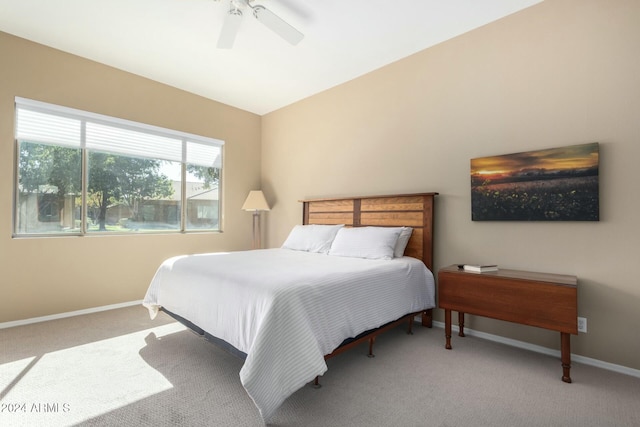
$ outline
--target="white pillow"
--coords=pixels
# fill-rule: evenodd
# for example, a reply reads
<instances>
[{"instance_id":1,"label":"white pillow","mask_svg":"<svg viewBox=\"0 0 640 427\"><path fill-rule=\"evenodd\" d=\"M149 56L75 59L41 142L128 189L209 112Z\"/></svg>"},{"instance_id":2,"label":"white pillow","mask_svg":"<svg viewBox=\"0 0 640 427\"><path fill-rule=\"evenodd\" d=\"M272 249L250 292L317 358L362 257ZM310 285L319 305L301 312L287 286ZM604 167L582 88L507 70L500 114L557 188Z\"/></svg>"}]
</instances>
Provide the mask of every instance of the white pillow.
<instances>
[{"instance_id":1,"label":"white pillow","mask_svg":"<svg viewBox=\"0 0 640 427\"><path fill-rule=\"evenodd\" d=\"M401 227L400 235L399 235L394 251L394 257L400 257L404 256L404 252L412 234L413 228L411 227Z\"/></svg>"},{"instance_id":2,"label":"white pillow","mask_svg":"<svg viewBox=\"0 0 640 427\"><path fill-rule=\"evenodd\" d=\"M331 255L372 259L393 259L395 247L402 227L354 227L352 228L343 228L339 230L334 240L329 253Z\"/></svg>"},{"instance_id":3,"label":"white pillow","mask_svg":"<svg viewBox=\"0 0 640 427\"><path fill-rule=\"evenodd\" d=\"M328 253L332 243L337 233L345 225L322 225L313 224L309 225L295 225L285 242L283 243L282 248L302 251L322 253Z\"/></svg>"}]
</instances>

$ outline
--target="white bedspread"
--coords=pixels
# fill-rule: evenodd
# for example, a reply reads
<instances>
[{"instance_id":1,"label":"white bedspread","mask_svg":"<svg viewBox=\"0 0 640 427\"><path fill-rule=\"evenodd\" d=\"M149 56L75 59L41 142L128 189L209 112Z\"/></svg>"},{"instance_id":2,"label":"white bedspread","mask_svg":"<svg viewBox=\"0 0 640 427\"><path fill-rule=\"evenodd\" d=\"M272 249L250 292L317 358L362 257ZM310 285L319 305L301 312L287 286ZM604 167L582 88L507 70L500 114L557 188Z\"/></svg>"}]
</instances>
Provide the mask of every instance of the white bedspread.
<instances>
[{"instance_id":1,"label":"white bedspread","mask_svg":"<svg viewBox=\"0 0 640 427\"><path fill-rule=\"evenodd\" d=\"M435 307L433 274L418 259L405 257L388 260L371 260L341 257L283 249L268 249L251 251L181 256L168 259L157 270L143 302L154 318L161 306L181 316L213 335L226 341L248 355L240 372L241 382L259 410L266 422L289 395L328 370L323 356L332 352L342 341L411 313Z\"/></svg>"}]
</instances>

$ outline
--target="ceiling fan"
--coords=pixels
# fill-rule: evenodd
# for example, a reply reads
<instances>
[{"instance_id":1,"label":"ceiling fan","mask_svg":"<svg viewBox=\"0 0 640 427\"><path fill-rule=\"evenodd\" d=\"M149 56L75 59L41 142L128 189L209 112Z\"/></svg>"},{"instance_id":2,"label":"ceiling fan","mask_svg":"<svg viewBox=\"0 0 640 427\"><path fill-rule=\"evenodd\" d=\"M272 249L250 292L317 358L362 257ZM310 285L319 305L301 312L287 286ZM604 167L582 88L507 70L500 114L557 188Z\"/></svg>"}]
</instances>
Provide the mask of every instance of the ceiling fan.
<instances>
[{"instance_id":1,"label":"ceiling fan","mask_svg":"<svg viewBox=\"0 0 640 427\"><path fill-rule=\"evenodd\" d=\"M277 34L292 45L298 44L304 37L302 33L279 17L268 9L261 5L253 5L254 0L230 0L230 8L226 16L218 39L217 48L224 49L228 49L232 48L242 20L243 12L250 9L254 17L268 28Z\"/></svg>"}]
</instances>

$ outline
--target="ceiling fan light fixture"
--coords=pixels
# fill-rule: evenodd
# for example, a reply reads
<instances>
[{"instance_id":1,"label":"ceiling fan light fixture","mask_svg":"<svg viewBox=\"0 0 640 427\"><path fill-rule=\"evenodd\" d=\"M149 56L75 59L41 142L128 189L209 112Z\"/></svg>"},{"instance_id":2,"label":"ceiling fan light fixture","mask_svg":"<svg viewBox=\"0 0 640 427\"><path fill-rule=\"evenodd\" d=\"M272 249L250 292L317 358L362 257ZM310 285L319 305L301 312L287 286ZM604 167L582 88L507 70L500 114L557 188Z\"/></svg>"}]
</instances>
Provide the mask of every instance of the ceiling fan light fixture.
<instances>
[{"instance_id":1,"label":"ceiling fan light fixture","mask_svg":"<svg viewBox=\"0 0 640 427\"><path fill-rule=\"evenodd\" d=\"M253 11L254 17L264 25L288 42L293 45L297 44L305 37L302 33L289 24L269 10L260 5L252 6L250 5Z\"/></svg>"}]
</instances>

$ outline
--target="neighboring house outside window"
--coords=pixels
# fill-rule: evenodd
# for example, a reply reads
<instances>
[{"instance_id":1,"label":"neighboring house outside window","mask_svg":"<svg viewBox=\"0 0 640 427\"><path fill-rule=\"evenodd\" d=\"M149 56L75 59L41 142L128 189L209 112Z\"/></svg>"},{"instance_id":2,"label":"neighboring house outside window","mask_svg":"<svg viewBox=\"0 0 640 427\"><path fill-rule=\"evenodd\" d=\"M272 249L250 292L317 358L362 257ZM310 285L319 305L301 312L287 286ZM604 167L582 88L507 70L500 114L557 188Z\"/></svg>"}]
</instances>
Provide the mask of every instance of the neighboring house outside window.
<instances>
[{"instance_id":1,"label":"neighboring house outside window","mask_svg":"<svg viewBox=\"0 0 640 427\"><path fill-rule=\"evenodd\" d=\"M20 98L16 98L16 145L17 159L15 193L14 235L19 236L106 233L220 231L220 194L222 170L222 141Z\"/></svg>"}]
</instances>

